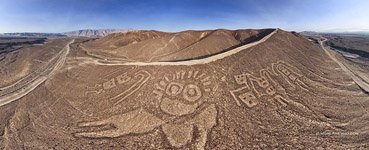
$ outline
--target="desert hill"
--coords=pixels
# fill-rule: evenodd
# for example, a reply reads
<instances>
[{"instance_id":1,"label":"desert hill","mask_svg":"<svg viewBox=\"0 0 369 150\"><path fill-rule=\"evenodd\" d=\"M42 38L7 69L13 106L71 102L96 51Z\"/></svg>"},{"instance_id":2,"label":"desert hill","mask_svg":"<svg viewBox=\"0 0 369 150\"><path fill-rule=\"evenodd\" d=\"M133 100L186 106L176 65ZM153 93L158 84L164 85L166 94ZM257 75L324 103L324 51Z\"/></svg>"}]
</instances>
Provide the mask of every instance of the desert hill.
<instances>
[{"instance_id":1,"label":"desert hill","mask_svg":"<svg viewBox=\"0 0 369 150\"><path fill-rule=\"evenodd\" d=\"M175 33L168 33L156 31L136 31L124 33L116 33L91 42L87 42L82 45L86 52L92 55L98 55L102 58L123 58L132 61L144 61L148 62L153 61L174 61L197 58L222 52L224 50L239 46L251 42L259 36L271 32L271 30L230 30L218 29L220 30L194 31L186 31Z\"/></svg>"},{"instance_id":2,"label":"desert hill","mask_svg":"<svg viewBox=\"0 0 369 150\"><path fill-rule=\"evenodd\" d=\"M279 29L263 29L261 30L223 30L189 31L170 33L155 31L139 31L113 34L99 39L65 39L63 47L59 47L52 60L44 64L47 69L39 75L29 79L27 85L22 82L0 89L0 149L143 149L320 149L328 148L337 149L368 149L369 98L365 86L368 81L356 78L355 74L337 62L341 56L337 53L310 41L304 36ZM19 54L26 53L20 50Z\"/></svg>"},{"instance_id":3,"label":"desert hill","mask_svg":"<svg viewBox=\"0 0 369 150\"><path fill-rule=\"evenodd\" d=\"M15 81L21 81L26 78L32 78L36 75L43 71L44 68L40 67L48 63L61 50L70 39L58 39L48 40L44 38L20 38L0 38L0 75L2 79L0 81L0 87L4 87L8 86L12 83L18 83Z\"/></svg>"}]
</instances>

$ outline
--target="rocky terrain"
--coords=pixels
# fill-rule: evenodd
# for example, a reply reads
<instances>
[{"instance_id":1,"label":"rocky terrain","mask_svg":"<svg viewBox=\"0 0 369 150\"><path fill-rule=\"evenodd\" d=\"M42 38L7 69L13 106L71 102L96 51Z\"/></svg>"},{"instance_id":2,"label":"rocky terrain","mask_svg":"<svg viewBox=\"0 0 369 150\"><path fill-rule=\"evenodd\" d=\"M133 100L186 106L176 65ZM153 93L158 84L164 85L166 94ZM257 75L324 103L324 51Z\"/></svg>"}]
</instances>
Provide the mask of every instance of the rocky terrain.
<instances>
[{"instance_id":1,"label":"rocky terrain","mask_svg":"<svg viewBox=\"0 0 369 150\"><path fill-rule=\"evenodd\" d=\"M328 34L324 34L323 36L329 39L328 45L339 50L357 54L369 58L369 35L352 35Z\"/></svg>"},{"instance_id":2,"label":"rocky terrain","mask_svg":"<svg viewBox=\"0 0 369 150\"><path fill-rule=\"evenodd\" d=\"M22 79L27 76L32 76L32 74L38 74L37 70L41 70L45 68L39 68L47 63L64 47L66 43L69 39L57 39L49 40L42 38L0 38L0 74L1 78L0 83L0 87L5 87L12 83L16 83Z\"/></svg>"},{"instance_id":3,"label":"rocky terrain","mask_svg":"<svg viewBox=\"0 0 369 150\"><path fill-rule=\"evenodd\" d=\"M143 61L147 62L158 61L174 61L196 59L221 53L228 50L256 40L260 37L271 32L273 30L230 30L218 29L220 30L192 31L186 31L175 33L169 33L157 31L139 31L123 33L117 33L92 41L81 44L81 48L88 54L105 59L124 59L130 61Z\"/></svg>"},{"instance_id":4,"label":"rocky terrain","mask_svg":"<svg viewBox=\"0 0 369 150\"><path fill-rule=\"evenodd\" d=\"M3 52L8 49L14 49L18 47L23 47L23 45L41 44L47 39L43 38L35 38L17 37L0 37L0 50L3 50Z\"/></svg>"},{"instance_id":5,"label":"rocky terrain","mask_svg":"<svg viewBox=\"0 0 369 150\"><path fill-rule=\"evenodd\" d=\"M5 72L0 74L0 149L346 149L369 149L369 144L369 99L367 87L369 79L345 60L340 53L327 47L328 38L322 37L309 38L299 34L276 29L246 30L222 30L188 31L173 33L155 31L137 31L122 33L115 33L99 39L77 38L48 39L43 45L25 46L17 50L17 54L5 53L6 59L0 60L1 67L6 67ZM23 75L15 77L20 71ZM7 67L12 63L15 67Z\"/></svg>"}]
</instances>

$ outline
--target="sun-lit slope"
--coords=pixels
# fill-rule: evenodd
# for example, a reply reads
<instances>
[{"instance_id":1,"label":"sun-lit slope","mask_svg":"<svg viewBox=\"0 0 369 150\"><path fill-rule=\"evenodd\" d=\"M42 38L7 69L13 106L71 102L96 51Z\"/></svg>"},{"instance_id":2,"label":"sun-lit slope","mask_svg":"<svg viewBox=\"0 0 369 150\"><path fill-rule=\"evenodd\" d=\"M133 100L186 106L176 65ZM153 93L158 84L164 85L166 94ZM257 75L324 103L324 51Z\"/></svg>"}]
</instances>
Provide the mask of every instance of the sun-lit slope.
<instances>
[{"instance_id":1,"label":"sun-lit slope","mask_svg":"<svg viewBox=\"0 0 369 150\"><path fill-rule=\"evenodd\" d=\"M195 42L190 44L183 47L177 48L176 51L171 52L156 56L151 60L156 61L170 61L179 60L192 59L202 57L219 53L228 49L234 47L238 46L244 42L246 43L245 40L262 32L262 30L238 30L234 31L228 30L216 30L209 32L202 32L199 39ZM182 39L173 39L173 46L176 42L179 43ZM187 34L192 34L191 32Z\"/></svg>"},{"instance_id":2,"label":"sun-lit slope","mask_svg":"<svg viewBox=\"0 0 369 150\"><path fill-rule=\"evenodd\" d=\"M3 51L0 55L0 89L10 85L19 80L34 73L38 69L42 66L46 64L65 46L69 39L55 39L53 40L48 40L44 43L38 44L26 44L12 50L7 51Z\"/></svg>"},{"instance_id":3,"label":"sun-lit slope","mask_svg":"<svg viewBox=\"0 0 369 150\"><path fill-rule=\"evenodd\" d=\"M85 44L85 48L89 53L99 55L102 57L118 58L122 58L139 61L172 61L197 58L218 53L238 45L243 44L250 38L262 32L266 32L263 30L234 30L236 31L220 29L218 30L192 31L192 30L175 33L168 33L153 31L136 31L123 34L122 33L112 34L108 36Z\"/></svg>"},{"instance_id":4,"label":"sun-lit slope","mask_svg":"<svg viewBox=\"0 0 369 150\"><path fill-rule=\"evenodd\" d=\"M251 72L258 74L260 69L267 68L274 70L281 64L290 70L283 74L283 67L280 68L282 72L274 78L277 83L281 85L281 90L286 92L290 101L295 106L284 108L284 111L288 111L290 116L294 118L294 122L302 126L297 128L309 132L315 131L309 134L335 134L325 138L331 138L335 141L346 141L367 143L365 136L368 136L369 131L365 124L368 124L369 115L368 111L369 101L369 97L356 85L348 74L341 69L339 65L332 60L320 47L311 43L302 36L283 31L280 31L265 42L230 58L225 58L223 62L238 62L232 65L232 70L237 70L241 72ZM264 107L257 107L261 113L274 107L267 101L259 101ZM320 133L308 126L315 123L319 126L322 125L328 127L328 129L323 129ZM357 134L353 135L348 136L348 134ZM275 63L280 61L284 63ZM331 132L339 132L337 134ZM294 76L286 75L289 74Z\"/></svg>"},{"instance_id":5,"label":"sun-lit slope","mask_svg":"<svg viewBox=\"0 0 369 150\"><path fill-rule=\"evenodd\" d=\"M94 48L98 51L100 47L102 51L103 50L112 50L125 46L139 42L147 40L152 39L160 38L169 34L164 32L149 30L143 30L139 31L132 31L121 33L113 33L99 39L95 40L94 41L85 43L88 47Z\"/></svg>"}]
</instances>

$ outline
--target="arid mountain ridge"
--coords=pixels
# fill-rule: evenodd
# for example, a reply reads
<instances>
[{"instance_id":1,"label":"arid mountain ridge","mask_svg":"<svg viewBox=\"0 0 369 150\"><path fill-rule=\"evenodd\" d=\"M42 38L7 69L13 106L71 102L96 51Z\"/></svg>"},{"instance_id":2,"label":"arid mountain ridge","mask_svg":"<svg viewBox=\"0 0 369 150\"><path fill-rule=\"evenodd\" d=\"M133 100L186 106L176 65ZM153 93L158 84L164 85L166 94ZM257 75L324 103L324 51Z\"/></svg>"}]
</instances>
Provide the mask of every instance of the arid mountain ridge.
<instances>
[{"instance_id":1,"label":"arid mountain ridge","mask_svg":"<svg viewBox=\"0 0 369 150\"><path fill-rule=\"evenodd\" d=\"M69 37L103 37L113 33L122 32L122 33L130 31L132 31L132 29L95 29L97 30L91 29L87 29L83 30L80 30L68 32L64 32L63 34Z\"/></svg>"},{"instance_id":2,"label":"arid mountain ridge","mask_svg":"<svg viewBox=\"0 0 369 150\"><path fill-rule=\"evenodd\" d=\"M0 38L1 36L6 37L30 37L49 38L53 38L72 37L102 37L108 35L112 33L123 32L134 31L131 29L85 29L83 30L79 30L61 33L48 33L28 32L24 32L6 33L0 34Z\"/></svg>"},{"instance_id":3,"label":"arid mountain ridge","mask_svg":"<svg viewBox=\"0 0 369 150\"><path fill-rule=\"evenodd\" d=\"M194 59L216 54L254 41L272 32L272 29L250 30L234 30L219 29L215 30L191 30L179 32L171 32L173 33L150 30L141 30L123 33L114 33L96 40L86 42L80 45L88 54L100 57L115 59L129 59L132 61L176 61L190 59Z\"/></svg>"}]
</instances>

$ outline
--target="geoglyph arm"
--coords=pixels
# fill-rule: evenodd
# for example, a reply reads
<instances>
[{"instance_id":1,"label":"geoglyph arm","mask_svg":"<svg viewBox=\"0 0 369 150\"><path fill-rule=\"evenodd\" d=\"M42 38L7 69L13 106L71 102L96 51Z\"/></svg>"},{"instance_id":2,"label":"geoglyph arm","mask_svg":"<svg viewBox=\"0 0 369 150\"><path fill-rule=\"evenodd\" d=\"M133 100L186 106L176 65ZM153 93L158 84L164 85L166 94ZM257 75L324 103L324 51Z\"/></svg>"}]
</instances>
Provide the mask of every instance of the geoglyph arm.
<instances>
[{"instance_id":1,"label":"geoglyph arm","mask_svg":"<svg viewBox=\"0 0 369 150\"><path fill-rule=\"evenodd\" d=\"M161 125L165 122L150 113L148 113L142 109L138 109L136 110L122 114L113 116L106 119L96 121L86 122L79 123L78 126L82 128L94 127L99 126L108 125L112 125L114 128L106 130L100 131L93 131L81 132L75 133L76 136L81 137L97 138L108 137L117 137L125 135L132 133L144 133L148 132Z\"/></svg>"}]
</instances>

